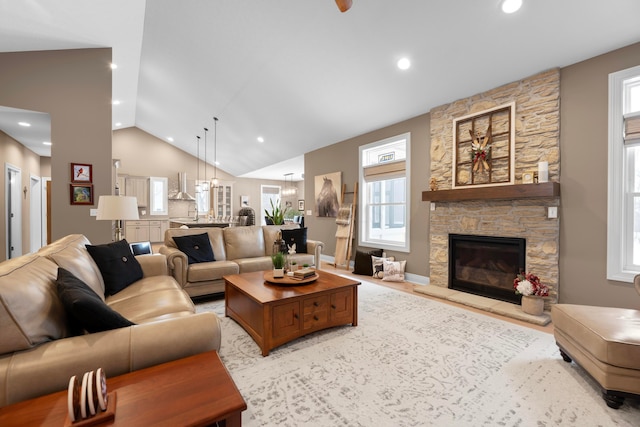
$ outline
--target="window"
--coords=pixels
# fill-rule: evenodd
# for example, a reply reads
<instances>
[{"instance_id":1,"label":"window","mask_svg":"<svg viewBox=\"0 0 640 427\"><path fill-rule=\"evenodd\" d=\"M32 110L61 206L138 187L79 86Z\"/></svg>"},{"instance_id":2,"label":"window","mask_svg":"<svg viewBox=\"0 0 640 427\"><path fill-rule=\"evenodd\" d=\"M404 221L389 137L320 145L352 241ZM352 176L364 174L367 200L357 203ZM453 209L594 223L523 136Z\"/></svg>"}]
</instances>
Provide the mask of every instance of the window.
<instances>
[{"instance_id":1,"label":"window","mask_svg":"<svg viewBox=\"0 0 640 427\"><path fill-rule=\"evenodd\" d=\"M640 66L610 74L609 79L609 122L608 207L607 262L607 279L633 283L633 277L640 272Z\"/></svg>"},{"instance_id":2,"label":"window","mask_svg":"<svg viewBox=\"0 0 640 427\"><path fill-rule=\"evenodd\" d=\"M410 251L408 213L410 204L409 192L409 161L408 156L410 144L410 133L400 135L360 147L360 198L359 245L406 252Z\"/></svg>"},{"instance_id":3,"label":"window","mask_svg":"<svg viewBox=\"0 0 640 427\"><path fill-rule=\"evenodd\" d=\"M210 210L210 185L209 181L205 180L196 180L195 185L195 195L197 210L198 214L208 215Z\"/></svg>"},{"instance_id":4,"label":"window","mask_svg":"<svg viewBox=\"0 0 640 427\"><path fill-rule=\"evenodd\" d=\"M149 177L150 194L150 215L168 215L168 178L164 177Z\"/></svg>"}]
</instances>

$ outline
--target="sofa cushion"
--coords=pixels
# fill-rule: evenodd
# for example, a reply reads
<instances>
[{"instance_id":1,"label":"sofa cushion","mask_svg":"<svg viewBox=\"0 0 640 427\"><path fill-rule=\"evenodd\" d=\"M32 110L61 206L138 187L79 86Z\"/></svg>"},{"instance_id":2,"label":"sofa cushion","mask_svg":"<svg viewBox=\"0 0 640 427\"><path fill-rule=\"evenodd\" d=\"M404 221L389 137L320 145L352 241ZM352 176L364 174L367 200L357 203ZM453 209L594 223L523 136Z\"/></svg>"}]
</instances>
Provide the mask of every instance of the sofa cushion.
<instances>
[{"instance_id":1,"label":"sofa cushion","mask_svg":"<svg viewBox=\"0 0 640 427\"><path fill-rule=\"evenodd\" d=\"M84 235L78 234L74 234L65 236L42 248L38 251L38 255L44 256L50 259L58 266L67 270L86 284L104 300L105 286L103 278L99 268L93 259L89 254L85 246L91 242Z\"/></svg>"},{"instance_id":2,"label":"sofa cushion","mask_svg":"<svg viewBox=\"0 0 640 427\"><path fill-rule=\"evenodd\" d=\"M298 253L307 253L307 228L299 228L295 229L282 229L282 238L285 242L290 250L295 243L295 251Z\"/></svg>"},{"instance_id":3,"label":"sofa cushion","mask_svg":"<svg viewBox=\"0 0 640 427\"><path fill-rule=\"evenodd\" d=\"M102 245L86 245L87 250L98 266L104 280L105 286L105 295L112 295L122 290L135 281L140 280L143 276L143 272L139 263L133 254L127 241L124 239L120 241Z\"/></svg>"},{"instance_id":4,"label":"sofa cushion","mask_svg":"<svg viewBox=\"0 0 640 427\"><path fill-rule=\"evenodd\" d=\"M357 250L355 255L354 268L353 272L354 274L371 276L373 271L372 260L371 256L381 257L383 250L381 249L377 249L375 250L367 251L363 251Z\"/></svg>"},{"instance_id":5,"label":"sofa cushion","mask_svg":"<svg viewBox=\"0 0 640 427\"><path fill-rule=\"evenodd\" d=\"M57 296L55 284L57 267L51 260L33 254L11 259L0 263L0 354L8 353L27 349L42 343L68 336L67 318L62 304Z\"/></svg>"},{"instance_id":6,"label":"sofa cushion","mask_svg":"<svg viewBox=\"0 0 640 427\"><path fill-rule=\"evenodd\" d=\"M224 275L238 274L239 268L237 262L227 261L214 261L216 262L194 264L189 267L187 274L187 281L191 283L216 280L222 279Z\"/></svg>"},{"instance_id":7,"label":"sofa cushion","mask_svg":"<svg viewBox=\"0 0 640 427\"><path fill-rule=\"evenodd\" d=\"M265 243L262 226L248 226L246 227L228 227L223 229L227 259L232 260L246 258L261 257L265 257ZM270 246L273 242L269 242Z\"/></svg>"},{"instance_id":8,"label":"sofa cushion","mask_svg":"<svg viewBox=\"0 0 640 427\"><path fill-rule=\"evenodd\" d=\"M56 284L57 284L57 292L63 304L68 315L73 319L73 323L80 329L85 330L91 333L131 326L134 324L112 309L90 288L79 279L63 268L59 267Z\"/></svg>"},{"instance_id":9,"label":"sofa cushion","mask_svg":"<svg viewBox=\"0 0 640 427\"><path fill-rule=\"evenodd\" d=\"M107 297L106 302L108 306L133 322L140 324L177 317L181 317L195 313L195 306L186 292L182 290L171 276L156 276L143 279L134 283L118 294Z\"/></svg>"},{"instance_id":10,"label":"sofa cushion","mask_svg":"<svg viewBox=\"0 0 640 427\"><path fill-rule=\"evenodd\" d=\"M174 236L173 238L179 250L187 255L189 264L194 264L198 263L215 261L214 253L212 249L208 234L203 232L202 234L179 236Z\"/></svg>"},{"instance_id":11,"label":"sofa cushion","mask_svg":"<svg viewBox=\"0 0 640 427\"><path fill-rule=\"evenodd\" d=\"M234 260L238 265L239 269L239 273L245 273L257 271L264 271L269 270L273 268L272 260L270 256L265 256L261 257L258 257L239 259Z\"/></svg>"}]
</instances>

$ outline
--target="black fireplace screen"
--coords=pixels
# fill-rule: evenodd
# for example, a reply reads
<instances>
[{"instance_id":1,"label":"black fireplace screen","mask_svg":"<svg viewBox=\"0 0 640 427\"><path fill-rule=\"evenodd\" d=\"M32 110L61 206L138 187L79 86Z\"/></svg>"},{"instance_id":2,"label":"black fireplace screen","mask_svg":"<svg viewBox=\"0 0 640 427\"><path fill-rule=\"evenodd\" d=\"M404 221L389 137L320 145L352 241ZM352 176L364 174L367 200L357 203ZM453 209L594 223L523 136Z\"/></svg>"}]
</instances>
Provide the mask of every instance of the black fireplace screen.
<instances>
[{"instance_id":1,"label":"black fireplace screen","mask_svg":"<svg viewBox=\"0 0 640 427\"><path fill-rule=\"evenodd\" d=\"M498 237L454 234L449 234L449 288L474 294L514 303L519 303L521 297L515 294L513 287L513 282L517 274L525 270L526 246L526 240L521 238Z\"/></svg>"}]
</instances>

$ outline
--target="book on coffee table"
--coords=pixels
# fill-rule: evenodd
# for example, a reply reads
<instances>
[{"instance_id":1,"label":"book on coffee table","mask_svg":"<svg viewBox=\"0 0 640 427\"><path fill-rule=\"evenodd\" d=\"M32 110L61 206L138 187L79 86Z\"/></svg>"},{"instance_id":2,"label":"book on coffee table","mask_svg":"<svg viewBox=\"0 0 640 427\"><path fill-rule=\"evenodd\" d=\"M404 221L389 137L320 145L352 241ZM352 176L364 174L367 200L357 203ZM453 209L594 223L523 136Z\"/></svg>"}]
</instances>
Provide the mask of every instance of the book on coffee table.
<instances>
[{"instance_id":1,"label":"book on coffee table","mask_svg":"<svg viewBox=\"0 0 640 427\"><path fill-rule=\"evenodd\" d=\"M316 274L315 270L310 268L303 268L305 269L300 269L293 272L293 277L295 278L302 279L313 276Z\"/></svg>"}]
</instances>

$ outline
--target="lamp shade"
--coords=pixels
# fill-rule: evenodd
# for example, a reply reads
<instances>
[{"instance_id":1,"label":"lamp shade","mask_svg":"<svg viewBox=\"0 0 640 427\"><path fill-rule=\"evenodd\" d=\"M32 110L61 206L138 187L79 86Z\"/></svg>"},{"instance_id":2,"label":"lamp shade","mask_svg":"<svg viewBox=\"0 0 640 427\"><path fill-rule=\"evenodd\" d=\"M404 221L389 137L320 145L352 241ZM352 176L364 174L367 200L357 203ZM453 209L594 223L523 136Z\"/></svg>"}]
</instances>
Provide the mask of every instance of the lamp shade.
<instances>
[{"instance_id":1,"label":"lamp shade","mask_svg":"<svg viewBox=\"0 0 640 427\"><path fill-rule=\"evenodd\" d=\"M96 220L139 220L137 201L136 197L128 196L124 196L104 195L106 196L99 196Z\"/></svg>"}]
</instances>

